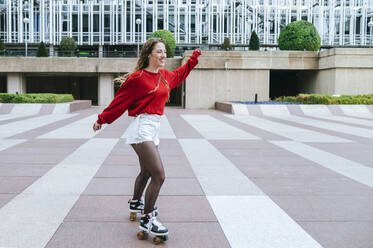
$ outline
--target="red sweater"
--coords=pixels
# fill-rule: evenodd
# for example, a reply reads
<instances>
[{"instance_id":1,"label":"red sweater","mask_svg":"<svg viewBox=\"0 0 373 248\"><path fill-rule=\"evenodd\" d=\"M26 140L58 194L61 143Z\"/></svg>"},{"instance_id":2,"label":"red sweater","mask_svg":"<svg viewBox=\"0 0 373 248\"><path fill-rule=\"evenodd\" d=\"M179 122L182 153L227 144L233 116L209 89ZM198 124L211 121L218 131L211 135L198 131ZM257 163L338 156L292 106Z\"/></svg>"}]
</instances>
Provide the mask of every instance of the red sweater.
<instances>
[{"instance_id":1,"label":"red sweater","mask_svg":"<svg viewBox=\"0 0 373 248\"><path fill-rule=\"evenodd\" d=\"M102 124L106 123L110 124L122 115L128 109L128 116L136 116L143 113L163 115L164 107L168 98L169 91L183 82L191 71L198 63L199 51L194 51L188 62L170 73L167 69L160 69L158 74L144 70L137 71L131 74L122 85L117 92L114 98L108 107L104 109L102 113L98 115L97 123ZM169 83L169 90L163 81L164 78ZM159 82L159 87L156 88L160 76L159 73L163 74Z\"/></svg>"}]
</instances>

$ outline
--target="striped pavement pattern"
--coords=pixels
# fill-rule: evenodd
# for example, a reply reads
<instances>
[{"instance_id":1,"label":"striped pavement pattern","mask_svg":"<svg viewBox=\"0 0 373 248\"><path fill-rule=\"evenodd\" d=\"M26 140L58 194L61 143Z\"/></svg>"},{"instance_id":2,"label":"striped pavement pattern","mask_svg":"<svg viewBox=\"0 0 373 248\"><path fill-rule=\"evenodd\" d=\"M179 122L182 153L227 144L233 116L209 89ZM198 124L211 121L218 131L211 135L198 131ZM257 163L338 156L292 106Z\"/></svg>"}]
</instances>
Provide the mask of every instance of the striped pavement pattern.
<instances>
[{"instance_id":1,"label":"striped pavement pattern","mask_svg":"<svg viewBox=\"0 0 373 248\"><path fill-rule=\"evenodd\" d=\"M338 109L322 106L240 106L240 114L230 115L212 110L186 110L167 107L161 123L159 151L161 155L167 176L157 203L160 210L159 219L170 229L170 239L164 246L171 247L256 247L260 248L373 247L373 157L371 153L373 146L373 124L370 106L342 106ZM132 194L134 181L139 171L137 158L131 147L125 144L123 135L132 118L123 116L97 133L91 130L93 122L102 108L94 107L72 114L41 114L36 111L25 115L21 111L0 115L0 247L149 247L152 243L136 239L138 224L128 220L128 201Z\"/></svg>"}]
</instances>

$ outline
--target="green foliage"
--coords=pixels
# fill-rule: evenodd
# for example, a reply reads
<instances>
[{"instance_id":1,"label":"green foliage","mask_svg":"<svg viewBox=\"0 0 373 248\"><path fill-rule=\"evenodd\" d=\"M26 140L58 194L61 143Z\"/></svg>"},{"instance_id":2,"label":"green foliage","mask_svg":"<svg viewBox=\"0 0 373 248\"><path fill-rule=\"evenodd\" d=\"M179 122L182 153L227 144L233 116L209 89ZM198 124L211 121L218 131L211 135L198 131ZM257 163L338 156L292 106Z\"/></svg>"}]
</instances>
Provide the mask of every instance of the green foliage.
<instances>
[{"instance_id":1,"label":"green foliage","mask_svg":"<svg viewBox=\"0 0 373 248\"><path fill-rule=\"evenodd\" d=\"M365 95L342 95L339 97L327 95L313 94L300 94L296 96L286 96L280 97L275 99L275 101L286 102L294 102L304 104L324 104L328 105L333 104L373 104L373 94Z\"/></svg>"},{"instance_id":2,"label":"green foliage","mask_svg":"<svg viewBox=\"0 0 373 248\"><path fill-rule=\"evenodd\" d=\"M176 46L176 41L173 34L170 31L166 30L157 30L151 34L149 38L160 38L164 40L166 44L165 44L168 58L172 58L174 57L174 53Z\"/></svg>"},{"instance_id":3,"label":"green foliage","mask_svg":"<svg viewBox=\"0 0 373 248\"><path fill-rule=\"evenodd\" d=\"M5 49L5 44L3 42L1 38L0 39L0 51Z\"/></svg>"},{"instance_id":4,"label":"green foliage","mask_svg":"<svg viewBox=\"0 0 373 248\"><path fill-rule=\"evenodd\" d=\"M225 40L224 41L222 45L221 46L221 50L232 50L232 45L231 47L230 41L228 37L227 37L223 39Z\"/></svg>"},{"instance_id":5,"label":"green foliage","mask_svg":"<svg viewBox=\"0 0 373 248\"><path fill-rule=\"evenodd\" d=\"M279 46L280 50L303 50L316 51L320 49L321 40L319 35L316 29L313 24L303 20L299 21L296 21L289 24L282 29L279 36L278 41Z\"/></svg>"},{"instance_id":6,"label":"green foliage","mask_svg":"<svg viewBox=\"0 0 373 248\"><path fill-rule=\"evenodd\" d=\"M1 38L0 41L0 55L4 55L5 49L5 45L2 40Z\"/></svg>"},{"instance_id":7,"label":"green foliage","mask_svg":"<svg viewBox=\"0 0 373 248\"><path fill-rule=\"evenodd\" d=\"M77 47L77 45L75 39L71 37L63 37L61 40L60 45L60 49L63 53L64 56L74 56L74 53Z\"/></svg>"},{"instance_id":8,"label":"green foliage","mask_svg":"<svg viewBox=\"0 0 373 248\"><path fill-rule=\"evenodd\" d=\"M38 94L14 94L0 93L0 102L3 103L56 103L71 102L75 100L71 94L52 94L48 93Z\"/></svg>"},{"instance_id":9,"label":"green foliage","mask_svg":"<svg viewBox=\"0 0 373 248\"><path fill-rule=\"evenodd\" d=\"M44 42L40 42L37 52L37 57L48 57L49 55L48 56L48 51L46 46Z\"/></svg>"},{"instance_id":10,"label":"green foliage","mask_svg":"<svg viewBox=\"0 0 373 248\"><path fill-rule=\"evenodd\" d=\"M258 37L255 31L253 31L250 38L249 45L249 50L259 50L260 46L259 38Z\"/></svg>"}]
</instances>

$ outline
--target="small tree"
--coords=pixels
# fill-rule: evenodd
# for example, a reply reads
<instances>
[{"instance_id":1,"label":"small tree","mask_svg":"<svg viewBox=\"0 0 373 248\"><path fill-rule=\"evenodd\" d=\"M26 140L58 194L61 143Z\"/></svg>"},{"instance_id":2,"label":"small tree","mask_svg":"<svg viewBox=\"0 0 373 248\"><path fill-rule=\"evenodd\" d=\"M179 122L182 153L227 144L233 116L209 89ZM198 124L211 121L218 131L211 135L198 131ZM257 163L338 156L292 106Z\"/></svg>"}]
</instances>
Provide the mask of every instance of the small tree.
<instances>
[{"instance_id":1,"label":"small tree","mask_svg":"<svg viewBox=\"0 0 373 248\"><path fill-rule=\"evenodd\" d=\"M223 39L225 40L224 41L222 45L221 46L221 50L232 50L232 45L231 47L230 41L228 37L227 37Z\"/></svg>"},{"instance_id":2,"label":"small tree","mask_svg":"<svg viewBox=\"0 0 373 248\"><path fill-rule=\"evenodd\" d=\"M5 45L0 37L0 54L2 54L3 55L5 51Z\"/></svg>"},{"instance_id":3,"label":"small tree","mask_svg":"<svg viewBox=\"0 0 373 248\"><path fill-rule=\"evenodd\" d=\"M255 31L254 30L251 34L250 40L249 43L249 50L259 50L260 46L259 38L258 37Z\"/></svg>"},{"instance_id":4,"label":"small tree","mask_svg":"<svg viewBox=\"0 0 373 248\"><path fill-rule=\"evenodd\" d=\"M160 38L164 40L165 42L166 49L167 55L168 58L172 58L174 57L174 53L176 46L176 41L173 34L170 31L166 30L157 30L151 34L149 38Z\"/></svg>"},{"instance_id":5,"label":"small tree","mask_svg":"<svg viewBox=\"0 0 373 248\"><path fill-rule=\"evenodd\" d=\"M48 56L48 51L46 46L44 42L40 42L37 52L37 57L48 57L49 55Z\"/></svg>"},{"instance_id":6,"label":"small tree","mask_svg":"<svg viewBox=\"0 0 373 248\"><path fill-rule=\"evenodd\" d=\"M74 53L77 47L76 40L71 37L63 37L61 40L60 44L60 48L65 56L74 56Z\"/></svg>"},{"instance_id":7,"label":"small tree","mask_svg":"<svg viewBox=\"0 0 373 248\"><path fill-rule=\"evenodd\" d=\"M319 35L316 29L313 24L303 20L299 20L301 21L296 21L289 24L282 29L279 36L278 41L279 46L280 50L303 50L316 51L320 49L321 40Z\"/></svg>"}]
</instances>

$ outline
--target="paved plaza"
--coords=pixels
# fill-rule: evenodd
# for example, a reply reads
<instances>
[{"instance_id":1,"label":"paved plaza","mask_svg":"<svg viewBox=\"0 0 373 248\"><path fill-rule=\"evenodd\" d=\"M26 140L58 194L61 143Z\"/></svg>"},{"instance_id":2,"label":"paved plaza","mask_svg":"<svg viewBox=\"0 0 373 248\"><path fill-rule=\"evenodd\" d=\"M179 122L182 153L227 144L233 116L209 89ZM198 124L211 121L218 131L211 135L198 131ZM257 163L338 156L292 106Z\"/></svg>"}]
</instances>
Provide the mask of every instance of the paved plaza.
<instances>
[{"instance_id":1,"label":"paved plaza","mask_svg":"<svg viewBox=\"0 0 373 248\"><path fill-rule=\"evenodd\" d=\"M271 107L244 109L239 116L212 110L189 110L167 107L161 125L159 149L166 173L166 179L157 202L159 210L159 219L169 230L169 240L159 247L217 248L229 247L260 248L373 248L373 116L372 109L365 111L302 107L294 106L290 112L287 107L278 108L275 112ZM13 112L9 109L0 116L0 247L41 248L98 248L153 247L151 240L141 241L137 239L138 223L129 221L128 200L132 196L134 180L139 171L137 156L130 146L126 145L123 134L132 119L125 115L95 134L92 130L92 125L103 108L93 107L88 109L66 114L57 114Z\"/></svg>"}]
</instances>

